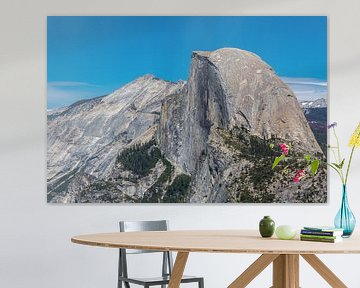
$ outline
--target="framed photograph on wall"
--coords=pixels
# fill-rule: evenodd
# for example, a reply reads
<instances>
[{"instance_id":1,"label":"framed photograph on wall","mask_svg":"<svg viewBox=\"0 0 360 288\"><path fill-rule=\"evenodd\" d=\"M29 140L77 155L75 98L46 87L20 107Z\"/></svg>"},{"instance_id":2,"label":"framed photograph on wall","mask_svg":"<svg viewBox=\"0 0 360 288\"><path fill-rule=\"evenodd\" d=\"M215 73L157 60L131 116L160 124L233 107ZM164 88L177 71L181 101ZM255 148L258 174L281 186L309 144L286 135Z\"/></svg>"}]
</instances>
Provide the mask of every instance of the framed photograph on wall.
<instances>
[{"instance_id":1,"label":"framed photograph on wall","mask_svg":"<svg viewBox=\"0 0 360 288\"><path fill-rule=\"evenodd\" d=\"M47 198L49 203L327 203L327 185L326 160L327 136L327 18L322 16L112 16L49 16L47 20L47 85L48 101ZM311 171L315 163L317 172ZM272 164L279 159L277 167Z\"/></svg>"}]
</instances>

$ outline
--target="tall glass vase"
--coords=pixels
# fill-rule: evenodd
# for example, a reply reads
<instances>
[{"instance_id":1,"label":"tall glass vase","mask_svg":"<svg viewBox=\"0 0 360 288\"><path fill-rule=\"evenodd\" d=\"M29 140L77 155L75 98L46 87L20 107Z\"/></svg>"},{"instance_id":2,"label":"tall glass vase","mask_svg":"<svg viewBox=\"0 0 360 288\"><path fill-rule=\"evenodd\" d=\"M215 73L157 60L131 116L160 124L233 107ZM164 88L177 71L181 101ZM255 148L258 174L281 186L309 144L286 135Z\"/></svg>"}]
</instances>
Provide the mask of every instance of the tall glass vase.
<instances>
[{"instance_id":1,"label":"tall glass vase","mask_svg":"<svg viewBox=\"0 0 360 288\"><path fill-rule=\"evenodd\" d=\"M356 221L355 217L350 208L348 202L347 192L347 188L346 185L343 185L342 190L342 199L341 206L335 218L334 223L336 228L340 228L344 229L343 233L343 237L350 237L353 232L355 227Z\"/></svg>"}]
</instances>

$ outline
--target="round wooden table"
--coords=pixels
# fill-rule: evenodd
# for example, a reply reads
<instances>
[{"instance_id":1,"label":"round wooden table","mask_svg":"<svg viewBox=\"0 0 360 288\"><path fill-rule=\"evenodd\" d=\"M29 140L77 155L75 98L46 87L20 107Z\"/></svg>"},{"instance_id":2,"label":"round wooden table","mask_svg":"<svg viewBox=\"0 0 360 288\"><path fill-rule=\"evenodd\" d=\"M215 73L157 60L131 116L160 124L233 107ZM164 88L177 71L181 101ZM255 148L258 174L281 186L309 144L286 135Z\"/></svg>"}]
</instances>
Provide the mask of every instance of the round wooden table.
<instances>
[{"instance_id":1,"label":"round wooden table","mask_svg":"<svg viewBox=\"0 0 360 288\"><path fill-rule=\"evenodd\" d=\"M339 288L348 287L314 254L331 254L360 253L360 236L356 235L339 243L327 243L302 241L298 239L288 240L281 240L274 238L262 238L256 230L216 230L212 231L200 230L185 231L131 232L103 233L75 236L70 240L74 243L95 246L117 248L164 251L174 251L178 252L168 288L178 288L184 271L189 252L231 253L263 254L253 263L236 279L227 288L238 288L245 287L270 264L273 263L273 288L299 288L299 254L333 287Z\"/></svg>"}]
</instances>

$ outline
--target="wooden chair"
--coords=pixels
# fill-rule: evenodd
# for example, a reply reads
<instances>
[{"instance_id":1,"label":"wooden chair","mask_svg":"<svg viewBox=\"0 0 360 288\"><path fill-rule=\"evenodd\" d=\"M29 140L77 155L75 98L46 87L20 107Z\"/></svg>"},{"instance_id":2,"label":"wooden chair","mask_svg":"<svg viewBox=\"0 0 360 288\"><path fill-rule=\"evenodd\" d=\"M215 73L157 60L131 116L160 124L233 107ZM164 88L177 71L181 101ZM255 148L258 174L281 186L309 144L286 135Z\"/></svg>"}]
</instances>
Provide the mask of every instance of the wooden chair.
<instances>
[{"instance_id":1,"label":"wooden chair","mask_svg":"<svg viewBox=\"0 0 360 288\"><path fill-rule=\"evenodd\" d=\"M151 286L160 286L164 288L168 285L172 271L173 265L172 253L168 251L165 252L144 250L124 249L119 249L118 282L118 288L122 288L123 282L125 287L126 288L131 288L130 283L139 285L148 288ZM127 266L127 254L140 254L142 253L163 253L162 270L162 275L158 277L147 278L129 277ZM165 220L160 220L158 221L120 221L120 232L149 231L168 231L168 222ZM180 283L191 283L198 282L198 288L204 288L204 280L202 277L186 276L184 275Z\"/></svg>"}]
</instances>

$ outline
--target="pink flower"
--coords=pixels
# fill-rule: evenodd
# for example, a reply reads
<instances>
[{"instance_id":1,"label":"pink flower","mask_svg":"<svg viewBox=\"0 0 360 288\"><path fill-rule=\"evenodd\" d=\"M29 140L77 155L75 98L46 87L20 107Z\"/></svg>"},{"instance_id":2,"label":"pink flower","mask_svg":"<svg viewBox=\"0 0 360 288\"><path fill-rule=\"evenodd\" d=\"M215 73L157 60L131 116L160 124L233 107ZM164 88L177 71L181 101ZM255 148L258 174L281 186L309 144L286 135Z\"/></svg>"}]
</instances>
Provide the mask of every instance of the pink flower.
<instances>
[{"instance_id":1,"label":"pink flower","mask_svg":"<svg viewBox=\"0 0 360 288\"><path fill-rule=\"evenodd\" d=\"M288 149L290 148L284 143L280 143L279 145L281 148L283 155L288 155L289 151Z\"/></svg>"},{"instance_id":2,"label":"pink flower","mask_svg":"<svg viewBox=\"0 0 360 288\"><path fill-rule=\"evenodd\" d=\"M304 177L305 171L303 170L297 170L295 175L293 179L293 182L297 182L296 183L300 182L300 180Z\"/></svg>"}]
</instances>

